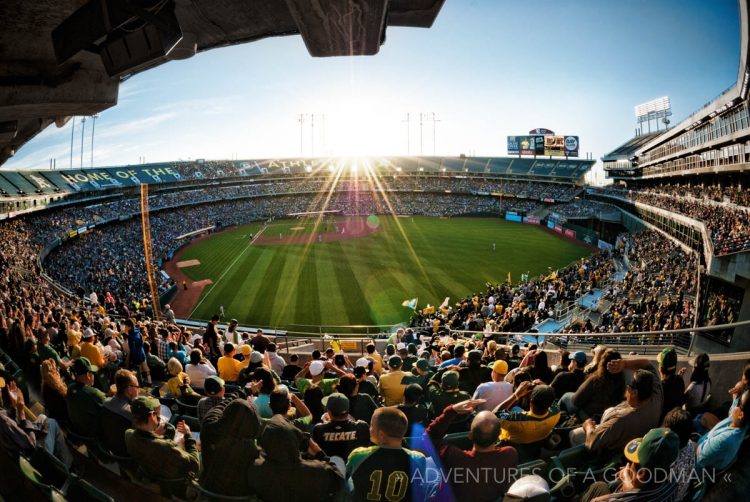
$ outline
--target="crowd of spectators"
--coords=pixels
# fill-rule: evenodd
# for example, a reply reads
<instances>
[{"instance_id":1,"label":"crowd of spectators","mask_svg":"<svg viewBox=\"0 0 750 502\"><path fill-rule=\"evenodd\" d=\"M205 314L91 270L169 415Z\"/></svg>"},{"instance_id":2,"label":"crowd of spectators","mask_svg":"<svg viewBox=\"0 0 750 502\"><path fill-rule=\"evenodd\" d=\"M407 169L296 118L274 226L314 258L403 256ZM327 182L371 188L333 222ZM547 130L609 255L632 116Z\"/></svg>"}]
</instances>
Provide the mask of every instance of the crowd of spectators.
<instances>
[{"instance_id":1,"label":"crowd of spectators","mask_svg":"<svg viewBox=\"0 0 750 502\"><path fill-rule=\"evenodd\" d=\"M560 270L554 271L535 277L523 277L521 281L514 284L508 282L495 284L488 283L485 291L469 295L450 307L416 315L412 320L413 326L437 329L442 326L446 326L453 330L463 330L492 333L507 332L520 332L528 330L537 324L554 315L556 306L568 306L581 297L597 288L615 272L615 268L610 251L601 251Z\"/></svg>"},{"instance_id":2,"label":"crowd of spectators","mask_svg":"<svg viewBox=\"0 0 750 502\"><path fill-rule=\"evenodd\" d=\"M635 185L636 190L648 193L661 194L680 197L690 197L696 199L706 199L717 202L734 204L739 206L750 207L750 194L747 189L742 187L741 183L735 184L707 183L702 184L678 183L661 183L655 186L641 186Z\"/></svg>"},{"instance_id":3,"label":"crowd of spectators","mask_svg":"<svg viewBox=\"0 0 750 502\"><path fill-rule=\"evenodd\" d=\"M43 401L34 407L43 412L30 417L30 397L11 376L3 374L0 432L9 455L34 459L37 447L77 472L89 472L84 466L103 455L107 462L137 469L131 476L141 485L164 495L185 498L196 483L215 496L256 496L261 500L364 500L378 496L392 500L525 500L551 500L553 487L581 500L681 500L692 493L695 480L710 479L730 467L737 458L750 422L750 363L746 366L726 405L711 409L705 397L712 390L708 355L697 355L689 372L678 371L677 351L669 346L661 352L654 367L647 359L624 358L613 349L598 345L591 354L542 351L536 346L503 345L492 332L462 338L437 327L395 330L380 351L371 340L361 356L342 352L336 340L322 353L284 355L271 335L236 332L236 322L220 330L218 314L202 329L187 329L165 321L153 322L142 312L118 321L96 307L85 308L38 285L4 292L0 309L8 323L0 324L0 347L23 366L31 385L40 387ZM571 447L581 460L570 469L539 469L534 475L518 467L559 454ZM97 456L80 457L67 444L84 445ZM128 479L109 485L121 496Z\"/></svg>"},{"instance_id":4,"label":"crowd of spectators","mask_svg":"<svg viewBox=\"0 0 750 502\"><path fill-rule=\"evenodd\" d=\"M599 189L601 193L617 196L679 213L702 222L706 225L714 245L714 254L722 255L750 249L750 209L722 204L716 204L705 200L689 197L684 197L679 193L663 193L659 190L652 188L647 191L611 187L604 189Z\"/></svg>"},{"instance_id":5,"label":"crowd of spectators","mask_svg":"<svg viewBox=\"0 0 750 502\"><path fill-rule=\"evenodd\" d=\"M610 213L617 210L612 205L591 200L581 199L565 204L557 204L548 207L549 211L563 216L567 218L592 218L601 213Z\"/></svg>"},{"instance_id":6,"label":"crowd of spectators","mask_svg":"<svg viewBox=\"0 0 750 502\"><path fill-rule=\"evenodd\" d=\"M601 300L610 302L610 306L601 313L598 323L577 321L563 332L584 335L574 337L574 343L596 343L595 339L587 339L585 333L617 333L639 331L666 331L693 327L696 311L695 301L698 259L695 253L689 253L655 231L647 230L632 234L623 234L618 237L618 259L627 259L628 266L623 278L612 282L605 290ZM689 343L687 335L662 334L658 338L644 336L637 339L614 338L613 343L647 344L672 344L681 345Z\"/></svg>"}]
</instances>

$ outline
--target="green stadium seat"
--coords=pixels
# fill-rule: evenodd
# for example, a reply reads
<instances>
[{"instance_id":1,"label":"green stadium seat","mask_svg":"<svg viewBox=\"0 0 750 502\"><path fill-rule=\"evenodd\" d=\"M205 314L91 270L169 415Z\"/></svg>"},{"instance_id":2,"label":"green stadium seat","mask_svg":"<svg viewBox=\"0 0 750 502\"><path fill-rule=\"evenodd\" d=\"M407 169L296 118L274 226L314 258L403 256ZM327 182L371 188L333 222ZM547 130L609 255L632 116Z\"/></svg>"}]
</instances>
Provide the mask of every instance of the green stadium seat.
<instances>
[{"instance_id":1,"label":"green stadium seat","mask_svg":"<svg viewBox=\"0 0 750 502\"><path fill-rule=\"evenodd\" d=\"M65 495L67 499L73 502L114 502L114 499L88 482L73 474L70 478L70 482Z\"/></svg>"},{"instance_id":2,"label":"green stadium seat","mask_svg":"<svg viewBox=\"0 0 750 502\"><path fill-rule=\"evenodd\" d=\"M22 456L19 456L19 467L24 477L37 492L44 496L45 499L49 499L52 495L53 487L44 480L43 476L32 465L29 460Z\"/></svg>"},{"instance_id":3,"label":"green stadium seat","mask_svg":"<svg viewBox=\"0 0 750 502\"><path fill-rule=\"evenodd\" d=\"M473 444L469 438L469 432L459 432L457 433L448 434L444 437L444 441L462 449L467 450L472 450Z\"/></svg>"},{"instance_id":4,"label":"green stadium seat","mask_svg":"<svg viewBox=\"0 0 750 502\"><path fill-rule=\"evenodd\" d=\"M243 496L231 496L219 494L208 490L196 482L192 484L198 492L197 502L254 502L259 500L255 495Z\"/></svg>"},{"instance_id":5,"label":"green stadium seat","mask_svg":"<svg viewBox=\"0 0 750 502\"><path fill-rule=\"evenodd\" d=\"M523 463L518 465L518 477L521 477L531 475L538 475L546 478L548 463L545 459L538 459Z\"/></svg>"},{"instance_id":6,"label":"green stadium seat","mask_svg":"<svg viewBox=\"0 0 750 502\"><path fill-rule=\"evenodd\" d=\"M69 471L65 464L42 447L37 446L34 450L29 460L34 469L41 474L42 478L49 484L57 488L62 489L69 477Z\"/></svg>"}]
</instances>

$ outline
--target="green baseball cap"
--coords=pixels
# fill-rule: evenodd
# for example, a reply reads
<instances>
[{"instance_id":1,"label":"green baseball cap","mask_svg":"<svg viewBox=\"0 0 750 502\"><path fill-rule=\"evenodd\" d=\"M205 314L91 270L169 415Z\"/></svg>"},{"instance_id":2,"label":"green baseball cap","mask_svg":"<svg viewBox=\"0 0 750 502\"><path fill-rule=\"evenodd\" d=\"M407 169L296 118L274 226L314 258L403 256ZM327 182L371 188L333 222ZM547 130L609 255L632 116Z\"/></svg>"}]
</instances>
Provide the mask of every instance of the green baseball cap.
<instances>
[{"instance_id":1,"label":"green baseball cap","mask_svg":"<svg viewBox=\"0 0 750 502\"><path fill-rule=\"evenodd\" d=\"M459 376L458 372L450 370L444 373L441 378L442 389L453 389L458 388Z\"/></svg>"},{"instance_id":2,"label":"green baseball cap","mask_svg":"<svg viewBox=\"0 0 750 502\"><path fill-rule=\"evenodd\" d=\"M388 360L388 364L390 368L396 369L400 368L403 362L400 356L396 355L392 355Z\"/></svg>"},{"instance_id":3,"label":"green baseball cap","mask_svg":"<svg viewBox=\"0 0 750 502\"><path fill-rule=\"evenodd\" d=\"M130 404L131 412L134 417L142 418L160 409L160 403L158 399L150 396L138 396L132 400Z\"/></svg>"},{"instance_id":4,"label":"green baseball cap","mask_svg":"<svg viewBox=\"0 0 750 502\"><path fill-rule=\"evenodd\" d=\"M83 375L90 372L94 373L98 371L99 368L95 365L91 364L90 360L85 357L81 357L74 360L72 364L71 369L72 373L77 376Z\"/></svg>"},{"instance_id":5,"label":"green baseball cap","mask_svg":"<svg viewBox=\"0 0 750 502\"><path fill-rule=\"evenodd\" d=\"M429 369L429 362L425 359L421 358L417 360L416 365L417 368L422 371L428 371Z\"/></svg>"},{"instance_id":6,"label":"green baseball cap","mask_svg":"<svg viewBox=\"0 0 750 502\"><path fill-rule=\"evenodd\" d=\"M468 352L468 356L467 356L469 361L473 361L477 362L481 361L482 357L482 352L478 350L475 349Z\"/></svg>"},{"instance_id":7,"label":"green baseball cap","mask_svg":"<svg viewBox=\"0 0 750 502\"><path fill-rule=\"evenodd\" d=\"M668 370L675 369L677 365L677 354L674 348L669 347L662 350L660 354L656 357L659 364L660 368Z\"/></svg>"},{"instance_id":8,"label":"green baseball cap","mask_svg":"<svg viewBox=\"0 0 750 502\"><path fill-rule=\"evenodd\" d=\"M349 400L344 394L338 393L333 393L323 399L322 402L326 409L328 411L334 415L342 415L349 412Z\"/></svg>"},{"instance_id":9,"label":"green baseball cap","mask_svg":"<svg viewBox=\"0 0 750 502\"><path fill-rule=\"evenodd\" d=\"M680 443L678 435L669 428L653 428L644 437L632 440L625 447L624 454L627 459L649 469L668 469L676 459L678 455L680 447Z\"/></svg>"}]
</instances>

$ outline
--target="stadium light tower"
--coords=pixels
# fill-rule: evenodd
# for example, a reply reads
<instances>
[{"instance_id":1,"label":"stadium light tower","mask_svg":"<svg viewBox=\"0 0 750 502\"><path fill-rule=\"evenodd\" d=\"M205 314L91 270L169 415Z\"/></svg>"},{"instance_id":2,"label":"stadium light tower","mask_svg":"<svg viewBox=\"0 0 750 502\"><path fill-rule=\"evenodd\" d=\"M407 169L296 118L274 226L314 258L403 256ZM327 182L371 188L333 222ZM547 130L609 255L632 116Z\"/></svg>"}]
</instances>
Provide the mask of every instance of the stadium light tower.
<instances>
[{"instance_id":1,"label":"stadium light tower","mask_svg":"<svg viewBox=\"0 0 750 502\"><path fill-rule=\"evenodd\" d=\"M99 114L95 114L91 116L92 122L91 145L91 158L90 167L92 167L93 169L94 163L94 143L95 127L96 121L99 117Z\"/></svg>"},{"instance_id":2,"label":"stadium light tower","mask_svg":"<svg viewBox=\"0 0 750 502\"><path fill-rule=\"evenodd\" d=\"M427 115L420 112L419 116L420 136L420 155L424 154L423 153L423 120L425 115Z\"/></svg>"},{"instance_id":3,"label":"stadium light tower","mask_svg":"<svg viewBox=\"0 0 750 502\"><path fill-rule=\"evenodd\" d=\"M73 155L74 132L75 130L75 116L74 116L71 121L72 125L71 133L70 154L70 169L72 169Z\"/></svg>"},{"instance_id":4,"label":"stadium light tower","mask_svg":"<svg viewBox=\"0 0 750 502\"><path fill-rule=\"evenodd\" d=\"M410 155L410 115L407 111L406 118L406 120L402 120L401 123L405 122L407 125L407 155Z\"/></svg>"},{"instance_id":5,"label":"stadium light tower","mask_svg":"<svg viewBox=\"0 0 750 502\"><path fill-rule=\"evenodd\" d=\"M668 127L669 123L668 117L672 115L670 99L667 95L635 106L635 114L637 122L640 127L644 121L648 124L648 130L651 134L651 121L655 119L657 132L659 131L659 121L661 120L665 123L665 127Z\"/></svg>"},{"instance_id":6,"label":"stadium light tower","mask_svg":"<svg viewBox=\"0 0 750 502\"><path fill-rule=\"evenodd\" d=\"M298 122L300 123L300 157L304 156L303 151L303 130L305 119L305 114L300 113L302 114L299 114Z\"/></svg>"},{"instance_id":7,"label":"stadium light tower","mask_svg":"<svg viewBox=\"0 0 750 502\"><path fill-rule=\"evenodd\" d=\"M81 124L82 124L81 135L81 143L80 162L80 166L82 169L83 165L84 145L84 139L85 127L86 117L82 117Z\"/></svg>"},{"instance_id":8,"label":"stadium light tower","mask_svg":"<svg viewBox=\"0 0 750 502\"><path fill-rule=\"evenodd\" d=\"M440 122L442 120L436 119L436 116L434 112L432 112L432 116L431 120L433 124L433 156L437 155L436 154L436 122Z\"/></svg>"}]
</instances>

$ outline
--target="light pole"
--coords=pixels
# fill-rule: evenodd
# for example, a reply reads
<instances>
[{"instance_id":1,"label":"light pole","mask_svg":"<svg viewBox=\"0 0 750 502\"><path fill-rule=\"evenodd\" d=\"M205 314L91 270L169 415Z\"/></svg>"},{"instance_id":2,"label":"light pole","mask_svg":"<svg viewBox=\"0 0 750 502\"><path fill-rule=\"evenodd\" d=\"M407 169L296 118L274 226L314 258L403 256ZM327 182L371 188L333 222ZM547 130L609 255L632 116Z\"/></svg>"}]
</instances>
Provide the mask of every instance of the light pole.
<instances>
[{"instance_id":1,"label":"light pole","mask_svg":"<svg viewBox=\"0 0 750 502\"><path fill-rule=\"evenodd\" d=\"M99 117L99 114L93 114L95 115L91 116L92 122L91 144L91 166L93 169L94 163L94 147L95 127L96 121Z\"/></svg>"},{"instance_id":2,"label":"light pole","mask_svg":"<svg viewBox=\"0 0 750 502\"><path fill-rule=\"evenodd\" d=\"M315 114L310 114L311 122L311 156L314 156L314 120Z\"/></svg>"},{"instance_id":3,"label":"light pole","mask_svg":"<svg viewBox=\"0 0 750 502\"><path fill-rule=\"evenodd\" d=\"M82 117L82 121L81 122L82 126L81 135L81 143L80 162L80 166L82 169L83 165L84 143L84 139L85 127L86 117Z\"/></svg>"},{"instance_id":4,"label":"light pole","mask_svg":"<svg viewBox=\"0 0 750 502\"><path fill-rule=\"evenodd\" d=\"M72 169L73 155L73 144L74 140L75 120L75 115L72 119L71 139L70 150L70 169Z\"/></svg>"},{"instance_id":5,"label":"light pole","mask_svg":"<svg viewBox=\"0 0 750 502\"><path fill-rule=\"evenodd\" d=\"M302 158L303 154L303 128L305 120L305 114L299 114L299 116L298 120L300 124L300 155Z\"/></svg>"},{"instance_id":6,"label":"light pole","mask_svg":"<svg viewBox=\"0 0 750 502\"><path fill-rule=\"evenodd\" d=\"M407 111L406 118L406 120L402 120L401 123L405 122L407 125L407 155L410 155L410 115Z\"/></svg>"},{"instance_id":7,"label":"light pole","mask_svg":"<svg viewBox=\"0 0 750 502\"><path fill-rule=\"evenodd\" d=\"M435 156L436 152L436 122L442 121L438 119L436 119L436 116L434 112L432 112L433 133L433 156Z\"/></svg>"},{"instance_id":8,"label":"light pole","mask_svg":"<svg viewBox=\"0 0 750 502\"><path fill-rule=\"evenodd\" d=\"M421 111L419 117L420 135L420 155L424 154L423 153L423 114Z\"/></svg>"}]
</instances>

